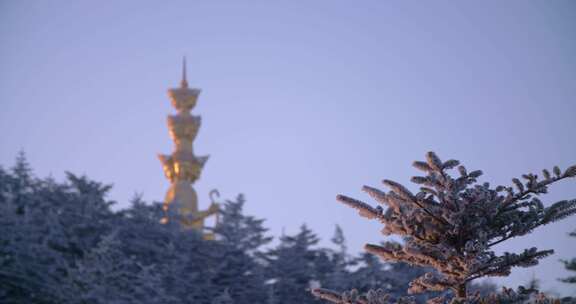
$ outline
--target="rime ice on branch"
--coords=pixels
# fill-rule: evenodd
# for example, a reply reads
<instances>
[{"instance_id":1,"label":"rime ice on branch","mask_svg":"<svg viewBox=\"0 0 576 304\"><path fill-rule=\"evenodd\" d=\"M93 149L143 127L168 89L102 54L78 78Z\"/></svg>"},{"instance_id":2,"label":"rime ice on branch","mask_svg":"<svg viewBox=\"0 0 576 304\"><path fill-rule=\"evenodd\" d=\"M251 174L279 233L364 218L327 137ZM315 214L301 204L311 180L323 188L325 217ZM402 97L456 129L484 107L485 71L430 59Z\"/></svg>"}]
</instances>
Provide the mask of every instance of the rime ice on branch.
<instances>
[{"instance_id":1,"label":"rime ice on branch","mask_svg":"<svg viewBox=\"0 0 576 304\"><path fill-rule=\"evenodd\" d=\"M555 166L553 171L543 170L541 178L535 174L522 175L523 180L512 178L513 187L503 186L492 187L487 183L479 184L477 180L482 174L480 170L469 171L456 160L441 161L435 153L428 152L425 161L415 161L413 166L424 172L424 176L413 176L412 182L420 185L420 190L415 194L399 183L389 180L382 181L391 190L387 192L364 185L363 190L387 209L380 206L374 207L361 201L342 195L337 196L339 201L358 210L361 216L380 221L384 226L382 233L386 235L400 235L406 240L402 245L388 242L383 245L367 244L364 249L388 261L396 261L437 269L436 273L428 273L412 281L408 291L412 293L453 290L456 300L464 300L468 297L466 286L472 280L487 276L509 276L512 266L526 267L536 265L539 259L552 254L554 250L527 249L520 253L505 253L499 256L494 253L493 246L512 238L530 233L533 229L565 218L576 213L576 200L562 200L546 208L538 197L548 192L548 185L563 179L576 176L576 165L564 171ZM335 303L389 303L384 297L376 297L374 292L351 302L349 293L340 295L326 290L314 290L315 295ZM457 169L457 176L449 175L448 170ZM434 303L442 303L442 298L436 298Z\"/></svg>"}]
</instances>

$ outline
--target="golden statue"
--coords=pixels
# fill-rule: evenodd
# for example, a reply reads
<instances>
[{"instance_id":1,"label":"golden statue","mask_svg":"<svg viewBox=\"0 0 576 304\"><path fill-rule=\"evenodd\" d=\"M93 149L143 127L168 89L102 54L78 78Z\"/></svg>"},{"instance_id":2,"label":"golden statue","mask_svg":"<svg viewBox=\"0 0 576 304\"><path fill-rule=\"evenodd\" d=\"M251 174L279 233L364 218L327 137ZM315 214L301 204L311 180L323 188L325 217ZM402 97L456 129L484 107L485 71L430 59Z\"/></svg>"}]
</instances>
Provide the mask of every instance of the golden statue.
<instances>
[{"instance_id":1,"label":"golden statue","mask_svg":"<svg viewBox=\"0 0 576 304\"><path fill-rule=\"evenodd\" d=\"M168 94L174 107L179 112L175 115L169 115L167 119L171 137L175 144L175 151L170 155L159 155L165 175L171 184L164 201L164 209L168 214L170 210L177 214L182 225L188 228L192 228L202 232L204 228L204 221L207 217L217 214L219 209L218 205L214 200L211 193L212 202L209 208L203 211L199 211L197 195L192 185L200 176L203 167L209 156L195 156L193 150L193 143L201 124L201 116L192 116L190 112L196 104L200 89L189 88L186 76L186 62L184 57L181 83L179 88L169 89ZM168 215L161 221L165 223L169 220ZM208 234L204 238L212 238L212 235Z\"/></svg>"}]
</instances>

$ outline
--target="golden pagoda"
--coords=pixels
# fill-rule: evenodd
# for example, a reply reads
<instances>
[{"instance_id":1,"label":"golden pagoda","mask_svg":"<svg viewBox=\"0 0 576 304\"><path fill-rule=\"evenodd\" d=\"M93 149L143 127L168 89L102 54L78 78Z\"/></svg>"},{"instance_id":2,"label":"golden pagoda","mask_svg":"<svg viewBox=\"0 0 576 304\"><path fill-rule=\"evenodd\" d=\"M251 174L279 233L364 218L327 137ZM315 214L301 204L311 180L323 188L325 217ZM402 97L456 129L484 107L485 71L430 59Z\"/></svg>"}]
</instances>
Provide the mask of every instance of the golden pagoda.
<instances>
[{"instance_id":1,"label":"golden pagoda","mask_svg":"<svg viewBox=\"0 0 576 304\"><path fill-rule=\"evenodd\" d=\"M201 117L193 115L189 112L195 107L201 89L189 88L186 73L186 61L184 57L182 71L182 79L179 87L167 90L172 104L177 111L177 115L168 115L167 121L171 137L176 147L171 155L159 155L165 175L171 184L165 198L163 208L167 215L161 222L167 223L175 214L184 227L194 229L202 233L204 229L205 218L218 213L218 206L213 200L208 209L203 211L199 210L197 194L192 186L199 178L203 167L209 156L194 156L193 143L201 124ZM206 238L212 238L207 233Z\"/></svg>"}]
</instances>

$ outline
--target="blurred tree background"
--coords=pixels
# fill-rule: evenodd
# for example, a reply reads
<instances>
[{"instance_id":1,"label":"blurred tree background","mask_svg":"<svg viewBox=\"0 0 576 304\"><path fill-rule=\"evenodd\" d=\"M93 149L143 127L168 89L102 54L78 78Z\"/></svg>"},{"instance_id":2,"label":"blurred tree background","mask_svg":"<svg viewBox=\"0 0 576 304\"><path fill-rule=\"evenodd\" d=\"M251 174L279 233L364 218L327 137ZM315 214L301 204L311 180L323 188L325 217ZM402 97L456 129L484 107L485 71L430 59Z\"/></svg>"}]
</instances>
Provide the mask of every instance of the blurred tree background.
<instances>
[{"instance_id":1,"label":"blurred tree background","mask_svg":"<svg viewBox=\"0 0 576 304\"><path fill-rule=\"evenodd\" d=\"M106 198L111 186L69 173L65 182L35 177L24 156L20 155L12 169L0 169L0 303L249 303L320 303L310 293L310 288L326 284L333 288L348 289L354 286L364 288L384 288L394 295L404 295L409 282L423 271L403 264L384 264L372 255L351 256L347 253L344 233L340 227L336 227L332 248L317 247L319 239L316 234L304 225L296 235L282 235L273 247L263 220L242 213L245 199L241 196L223 203L220 222L214 229L217 236L217 241L206 241L194 231L184 230L176 223L159 224L163 213L160 203L146 203L139 197L134 197L130 208L114 212L111 207L116 203Z\"/></svg>"}]
</instances>

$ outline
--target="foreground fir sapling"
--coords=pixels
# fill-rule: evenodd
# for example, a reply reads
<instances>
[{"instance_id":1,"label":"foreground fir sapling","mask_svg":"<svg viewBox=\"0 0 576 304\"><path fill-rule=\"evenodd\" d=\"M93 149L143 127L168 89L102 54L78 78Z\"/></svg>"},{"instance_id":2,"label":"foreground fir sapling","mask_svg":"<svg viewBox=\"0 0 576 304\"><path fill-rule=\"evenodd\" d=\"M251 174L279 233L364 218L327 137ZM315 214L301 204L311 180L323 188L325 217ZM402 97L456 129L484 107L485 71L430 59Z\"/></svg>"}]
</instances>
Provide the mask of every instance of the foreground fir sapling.
<instances>
[{"instance_id":1,"label":"foreground fir sapling","mask_svg":"<svg viewBox=\"0 0 576 304\"><path fill-rule=\"evenodd\" d=\"M380 221L384 226L382 232L385 236L394 234L403 237L405 241L402 245L390 242L381 245L367 244L364 249L388 261L404 262L414 265L434 268L436 272L429 272L410 282L409 293L420 293L426 291L453 291L454 301L480 303L480 299L472 297L467 290L467 284L480 277L509 275L513 266L526 267L536 265L539 259L552 254L554 250L539 250L533 247L520 253L505 253L499 256L492 250L494 246L514 237L525 235L540 226L560 220L576 213L576 200L563 200L545 208L538 196L547 193L549 185L563 179L576 176L576 165L562 171L556 166L551 174L547 169L542 171L543 179L534 174L522 174L523 182L516 178L512 179L514 187L502 186L492 187L487 183L479 184L477 179L483 174L478 170L470 172L456 160L441 161L435 153L430 152L426 154L427 161L415 161L413 166L424 172L426 176L414 176L411 181L421 186L416 195L399 183L389 180L382 181L391 190L387 192L368 186L363 187L364 191L387 208L375 207L361 201L342 195L337 196L339 201L358 210L361 216ZM320 298L336 303L389 303L387 296L380 290L373 290L361 296L354 290L342 294L323 289L317 289L312 292ZM444 297L437 297L431 303L444 303ZM452 176L447 171L456 168L459 176Z\"/></svg>"}]
</instances>

